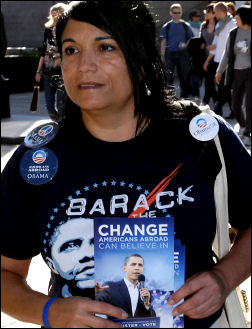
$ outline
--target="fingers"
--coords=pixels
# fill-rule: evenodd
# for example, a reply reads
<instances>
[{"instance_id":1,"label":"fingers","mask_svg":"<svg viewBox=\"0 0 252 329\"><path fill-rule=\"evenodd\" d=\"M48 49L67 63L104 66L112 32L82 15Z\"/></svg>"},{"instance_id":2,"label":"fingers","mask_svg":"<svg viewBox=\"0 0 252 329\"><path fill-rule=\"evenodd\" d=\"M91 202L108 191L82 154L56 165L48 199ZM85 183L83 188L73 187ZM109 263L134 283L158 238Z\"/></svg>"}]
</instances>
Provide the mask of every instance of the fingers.
<instances>
[{"instance_id":1,"label":"fingers","mask_svg":"<svg viewBox=\"0 0 252 329\"><path fill-rule=\"evenodd\" d=\"M173 311L173 315L175 316L183 313L189 317L194 318L203 318L212 314L216 312L223 304L225 300L227 294L225 291L225 283L212 271L199 273L188 279L184 285L179 290L175 292L169 300L167 305L173 305L178 303L182 299L189 297L186 301L175 307Z\"/></svg>"},{"instance_id":2,"label":"fingers","mask_svg":"<svg viewBox=\"0 0 252 329\"><path fill-rule=\"evenodd\" d=\"M86 317L86 323L92 328L121 328L121 325L115 322L108 320L106 320L98 316L94 316L90 315Z\"/></svg>"},{"instance_id":3,"label":"fingers","mask_svg":"<svg viewBox=\"0 0 252 329\"><path fill-rule=\"evenodd\" d=\"M51 327L56 328L121 328L120 324L109 320L103 317L96 316L96 314L100 314L109 315L115 318L122 319L126 319L128 316L123 310L119 308L109 304L92 300L88 298L82 297L72 297L70 298L64 298L56 300L52 305L49 311L48 315L48 319Z\"/></svg>"},{"instance_id":4,"label":"fingers","mask_svg":"<svg viewBox=\"0 0 252 329\"><path fill-rule=\"evenodd\" d=\"M129 316L128 315L125 311L118 307L111 305L107 303L95 301L88 301L90 302L86 302L85 305L83 303L83 308L84 308L86 312L92 313L94 314L95 313L102 314L114 317L120 319L125 319Z\"/></svg>"},{"instance_id":5,"label":"fingers","mask_svg":"<svg viewBox=\"0 0 252 329\"><path fill-rule=\"evenodd\" d=\"M201 281L193 278L189 279L188 279L183 286L174 293L170 298L168 302L168 305L173 305L177 304L180 300L185 298L186 297L191 295L197 291L202 288L203 284Z\"/></svg>"}]
</instances>

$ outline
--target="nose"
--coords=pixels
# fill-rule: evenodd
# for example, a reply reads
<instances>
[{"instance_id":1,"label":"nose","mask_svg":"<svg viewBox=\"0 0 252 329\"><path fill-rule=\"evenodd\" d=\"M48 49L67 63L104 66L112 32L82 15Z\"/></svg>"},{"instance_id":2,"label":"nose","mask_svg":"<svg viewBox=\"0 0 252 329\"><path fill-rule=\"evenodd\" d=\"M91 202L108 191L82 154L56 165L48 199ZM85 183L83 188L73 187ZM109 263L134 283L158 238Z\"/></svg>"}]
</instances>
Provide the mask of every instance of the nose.
<instances>
[{"instance_id":1,"label":"nose","mask_svg":"<svg viewBox=\"0 0 252 329\"><path fill-rule=\"evenodd\" d=\"M79 65L79 71L83 73L90 72L96 72L97 70L97 65L94 54L91 52L87 50L83 51L82 51L80 58Z\"/></svg>"}]
</instances>

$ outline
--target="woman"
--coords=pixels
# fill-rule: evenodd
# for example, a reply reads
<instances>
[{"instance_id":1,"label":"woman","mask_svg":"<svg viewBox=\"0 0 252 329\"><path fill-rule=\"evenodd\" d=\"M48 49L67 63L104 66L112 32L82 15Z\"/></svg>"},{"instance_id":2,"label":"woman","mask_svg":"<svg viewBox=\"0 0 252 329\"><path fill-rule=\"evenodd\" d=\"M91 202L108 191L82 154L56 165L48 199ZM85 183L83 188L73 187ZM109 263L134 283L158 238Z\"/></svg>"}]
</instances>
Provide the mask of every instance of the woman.
<instances>
[{"instance_id":1,"label":"woman","mask_svg":"<svg viewBox=\"0 0 252 329\"><path fill-rule=\"evenodd\" d=\"M188 23L189 23L194 35L194 37L198 37L200 32L201 20L201 12L199 10L195 9L194 9L190 12L189 16L189 20Z\"/></svg>"},{"instance_id":2,"label":"woman","mask_svg":"<svg viewBox=\"0 0 252 329\"><path fill-rule=\"evenodd\" d=\"M2 275L3 311L24 321L41 324L49 322L51 327L121 327L116 323L94 315L99 314L121 319L127 318L125 311L113 305L91 300L94 296L94 256L91 251L93 244L89 218L100 217L129 217L137 209L141 209L142 217L174 217L176 235L186 247L186 284L169 299L171 304L190 296L185 302L174 308L174 315L185 313L185 328L211 327L221 315L223 302L231 290L249 275L249 231L250 223L246 216L250 167L248 153L234 133L218 118L223 148L231 179L229 189L230 223L241 231L231 252L216 265L212 259L212 244L216 227L213 185L221 166L213 141L204 143L194 140L188 130L189 120L200 111L193 103L168 102L164 94L165 71L155 45L155 27L152 17L142 2L126 1L85 1L75 3L57 25L57 40L62 57L62 72L67 93L66 108L66 117L59 125L59 133L40 150L41 157L32 156L37 161L43 161L43 152L51 158L48 176L58 161L58 169L50 181L31 184L21 177L23 172L32 166L26 162L27 147L22 145L4 170L3 179L3 221ZM52 272L49 296L31 290L25 283L31 259L40 252ZM168 191L157 193L165 177ZM151 201L143 207L144 196L151 196ZM9 205L11 199L18 203L15 207ZM105 266L114 266L113 261ZM22 213L22 221L17 213ZM237 263L236 271L231 271ZM239 212L235 205L239 203ZM59 297L56 301L50 297Z\"/></svg>"},{"instance_id":3,"label":"woman","mask_svg":"<svg viewBox=\"0 0 252 329\"><path fill-rule=\"evenodd\" d=\"M228 39L225 52L217 69L216 78L217 85L218 83L219 85L223 72L227 69L226 85L232 89L232 109L240 126L240 134L243 141L247 146L251 146L251 19L251 7L247 6L241 6L237 11L235 18L236 20L237 28L232 30L229 35L229 39ZM246 114L246 118L242 109L242 103L245 94Z\"/></svg>"},{"instance_id":4,"label":"woman","mask_svg":"<svg viewBox=\"0 0 252 329\"><path fill-rule=\"evenodd\" d=\"M200 37L204 39L205 41L206 58L207 58L209 54L209 50L213 50L215 46L212 43L214 36L215 24L216 26L217 21L215 17L214 9L214 5L213 4L209 4L204 11L205 15L205 21L202 23L201 28ZM203 104L209 104L211 98L212 98L214 103L217 101L217 92L215 86L215 82L214 78L215 74L215 69L213 65L213 59L209 62L208 71L205 71L205 94L203 98Z\"/></svg>"},{"instance_id":5,"label":"woman","mask_svg":"<svg viewBox=\"0 0 252 329\"><path fill-rule=\"evenodd\" d=\"M233 2L229 2L230 3L227 3L228 11L234 18L236 15L236 7L234 3Z\"/></svg>"},{"instance_id":6,"label":"woman","mask_svg":"<svg viewBox=\"0 0 252 329\"><path fill-rule=\"evenodd\" d=\"M67 5L63 3L59 3L54 5L50 8L49 14L48 21L45 25L44 38L42 51L41 56L36 73L35 80L39 83L43 74L44 80L44 84L45 96L46 104L49 116L54 121L60 121L63 115L62 110L64 106L64 101L65 95L64 90L61 85L61 67L60 56L58 52L56 40L56 25L58 21L60 15L63 14L67 6Z\"/></svg>"}]
</instances>

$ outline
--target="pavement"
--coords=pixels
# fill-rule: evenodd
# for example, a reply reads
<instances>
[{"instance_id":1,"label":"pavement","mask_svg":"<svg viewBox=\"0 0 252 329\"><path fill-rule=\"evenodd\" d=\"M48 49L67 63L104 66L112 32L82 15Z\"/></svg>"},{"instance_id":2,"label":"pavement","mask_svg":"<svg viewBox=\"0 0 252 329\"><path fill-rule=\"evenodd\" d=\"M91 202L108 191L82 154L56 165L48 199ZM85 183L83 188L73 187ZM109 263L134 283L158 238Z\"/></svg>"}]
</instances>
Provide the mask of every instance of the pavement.
<instances>
[{"instance_id":1,"label":"pavement","mask_svg":"<svg viewBox=\"0 0 252 329\"><path fill-rule=\"evenodd\" d=\"M29 109L32 97L32 93L11 94L10 97L11 118L1 120L1 170L2 170L13 153L20 144L15 144L16 142L20 143L24 136L35 127L43 123L51 121L46 111L44 92L40 92L38 109L36 113L31 113ZM32 261L27 281L28 283L33 289L41 292L47 294L47 290L50 274L48 267L43 261L41 256L37 256ZM18 321L2 312L1 315L1 328L40 328L40 326L28 323ZM251 309L251 277L245 281L240 287L247 292L247 297ZM228 120L238 133L239 126L235 120ZM227 104L224 107L224 116L229 115L229 110ZM248 319L251 323L251 314L249 311ZM204 88L202 85L201 92L201 97L203 94ZM251 152L251 148L247 148L248 152ZM214 105L210 103L210 108ZM178 84L176 84L177 88L178 91Z\"/></svg>"}]
</instances>

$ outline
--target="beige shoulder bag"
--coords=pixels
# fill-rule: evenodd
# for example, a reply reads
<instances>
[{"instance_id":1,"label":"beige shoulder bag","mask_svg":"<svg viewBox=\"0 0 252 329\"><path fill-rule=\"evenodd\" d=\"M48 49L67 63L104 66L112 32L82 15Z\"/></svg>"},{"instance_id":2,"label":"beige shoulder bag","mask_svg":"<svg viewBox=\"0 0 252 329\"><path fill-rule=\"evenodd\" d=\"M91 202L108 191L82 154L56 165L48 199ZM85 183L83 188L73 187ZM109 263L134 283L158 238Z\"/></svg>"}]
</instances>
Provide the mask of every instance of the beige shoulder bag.
<instances>
[{"instance_id":1,"label":"beige shoulder bag","mask_svg":"<svg viewBox=\"0 0 252 329\"><path fill-rule=\"evenodd\" d=\"M215 238L213 244L213 249L215 253L220 259L226 255L230 250L229 227L228 218L229 220L228 207L228 188L226 171L225 162L219 138L218 134L214 139L219 155L222 164L222 168L218 175L217 175L214 187L214 194L216 210L216 217L217 221ZM225 302L225 310L230 328L248 328L241 305L238 295L238 287L229 294ZM212 115L208 105L203 108L201 107L202 112L207 114Z\"/></svg>"}]
</instances>

